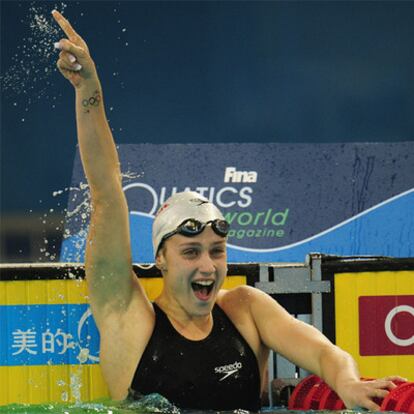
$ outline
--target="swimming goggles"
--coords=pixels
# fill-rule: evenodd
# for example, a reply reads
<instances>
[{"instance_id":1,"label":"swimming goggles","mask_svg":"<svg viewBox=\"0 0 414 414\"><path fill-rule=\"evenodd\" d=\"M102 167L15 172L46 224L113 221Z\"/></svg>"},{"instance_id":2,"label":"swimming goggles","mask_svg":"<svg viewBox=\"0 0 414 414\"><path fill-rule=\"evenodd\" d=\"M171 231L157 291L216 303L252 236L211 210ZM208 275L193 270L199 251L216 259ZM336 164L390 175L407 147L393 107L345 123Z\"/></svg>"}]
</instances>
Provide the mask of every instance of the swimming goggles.
<instances>
[{"instance_id":1,"label":"swimming goggles","mask_svg":"<svg viewBox=\"0 0 414 414\"><path fill-rule=\"evenodd\" d=\"M222 237L226 237L229 231L230 225L226 220L222 219L217 219L208 221L204 223L196 219L190 218L181 223L176 229L164 235L161 240L159 247L160 248L165 240L176 234L180 234L187 237L193 237L199 234L204 230L206 226L210 224L214 232L218 235Z\"/></svg>"}]
</instances>

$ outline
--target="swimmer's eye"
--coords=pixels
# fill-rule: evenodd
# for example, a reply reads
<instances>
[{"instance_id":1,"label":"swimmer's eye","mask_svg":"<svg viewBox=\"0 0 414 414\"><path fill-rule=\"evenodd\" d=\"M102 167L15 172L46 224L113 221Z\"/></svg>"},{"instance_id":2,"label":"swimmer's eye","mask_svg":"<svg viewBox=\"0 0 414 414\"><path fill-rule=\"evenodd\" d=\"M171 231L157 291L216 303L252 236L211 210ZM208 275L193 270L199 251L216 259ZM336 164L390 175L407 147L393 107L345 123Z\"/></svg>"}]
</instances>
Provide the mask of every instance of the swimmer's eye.
<instances>
[{"instance_id":1,"label":"swimmer's eye","mask_svg":"<svg viewBox=\"0 0 414 414\"><path fill-rule=\"evenodd\" d=\"M218 247L220 248L216 248L212 249L211 254L213 256L218 257L226 253L224 252L226 251L224 247Z\"/></svg>"},{"instance_id":2,"label":"swimmer's eye","mask_svg":"<svg viewBox=\"0 0 414 414\"><path fill-rule=\"evenodd\" d=\"M195 248L197 247L188 248L184 249L181 253L185 258L193 259L198 257L201 253L201 249ZM224 246L213 247L209 252L209 255L214 258L219 258L226 254L226 250Z\"/></svg>"},{"instance_id":3,"label":"swimmer's eye","mask_svg":"<svg viewBox=\"0 0 414 414\"><path fill-rule=\"evenodd\" d=\"M197 256L199 252L198 249L194 248L191 248L183 250L182 254L186 257L195 257Z\"/></svg>"}]
</instances>

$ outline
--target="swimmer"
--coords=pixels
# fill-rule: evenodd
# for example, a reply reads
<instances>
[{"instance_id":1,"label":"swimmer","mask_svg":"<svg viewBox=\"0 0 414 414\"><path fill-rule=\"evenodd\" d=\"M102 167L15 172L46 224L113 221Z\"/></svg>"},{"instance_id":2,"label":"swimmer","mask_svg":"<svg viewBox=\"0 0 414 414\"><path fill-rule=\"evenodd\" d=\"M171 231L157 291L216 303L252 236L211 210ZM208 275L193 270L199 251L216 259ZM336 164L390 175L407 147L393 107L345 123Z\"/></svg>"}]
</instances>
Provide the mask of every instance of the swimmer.
<instances>
[{"instance_id":1,"label":"swimmer","mask_svg":"<svg viewBox=\"0 0 414 414\"><path fill-rule=\"evenodd\" d=\"M85 261L85 267L91 307L100 335L100 361L103 374L112 398L118 400L150 393L160 393L181 409L241 410L260 411L260 395L270 349L274 350L299 366L321 377L337 392L348 408L361 407L377 411L381 408L374 402L374 398L384 398L394 386L394 377L362 382L355 363L350 355L334 345L317 329L294 318L267 294L252 287L243 286L228 290L221 289L227 270L226 242L229 226L216 206L197 193L187 192L172 196L158 211L153 224L153 245L156 265L163 275L164 287L159 297L151 304L132 268L128 207L122 188L119 161L114 141L105 115L103 93L94 62L85 42L59 12L53 11L53 16L66 35L56 46L60 51L57 65L61 73L74 86L76 98L76 113L78 138L82 161L91 192L92 212Z\"/></svg>"}]
</instances>

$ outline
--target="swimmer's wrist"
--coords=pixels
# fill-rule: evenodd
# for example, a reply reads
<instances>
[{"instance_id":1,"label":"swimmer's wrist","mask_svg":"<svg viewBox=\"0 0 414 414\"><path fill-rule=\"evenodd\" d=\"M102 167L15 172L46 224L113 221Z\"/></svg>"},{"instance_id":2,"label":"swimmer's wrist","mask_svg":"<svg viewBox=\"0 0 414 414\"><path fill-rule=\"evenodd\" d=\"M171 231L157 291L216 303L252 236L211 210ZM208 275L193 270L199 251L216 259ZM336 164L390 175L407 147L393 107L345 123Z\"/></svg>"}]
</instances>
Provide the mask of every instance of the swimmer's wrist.
<instances>
[{"instance_id":1,"label":"swimmer's wrist","mask_svg":"<svg viewBox=\"0 0 414 414\"><path fill-rule=\"evenodd\" d=\"M346 375L346 376L341 375L337 376L336 380L335 381L335 388L340 390L341 389L345 389L353 386L360 383L360 377L353 374L350 375Z\"/></svg>"},{"instance_id":2,"label":"swimmer's wrist","mask_svg":"<svg viewBox=\"0 0 414 414\"><path fill-rule=\"evenodd\" d=\"M98 78L97 77L94 79L86 80L81 83L76 89L76 93L81 95L86 94L86 95L92 93L97 90L101 92L102 92L101 84Z\"/></svg>"}]
</instances>

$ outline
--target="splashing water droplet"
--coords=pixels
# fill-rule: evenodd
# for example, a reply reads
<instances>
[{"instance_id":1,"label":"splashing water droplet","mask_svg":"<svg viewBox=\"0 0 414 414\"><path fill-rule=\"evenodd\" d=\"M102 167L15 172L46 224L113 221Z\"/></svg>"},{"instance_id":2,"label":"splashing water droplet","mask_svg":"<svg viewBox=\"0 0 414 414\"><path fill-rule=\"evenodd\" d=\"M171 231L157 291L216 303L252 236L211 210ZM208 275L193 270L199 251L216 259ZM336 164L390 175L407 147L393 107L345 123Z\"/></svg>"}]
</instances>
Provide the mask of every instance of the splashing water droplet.
<instances>
[{"instance_id":1,"label":"splashing water droplet","mask_svg":"<svg viewBox=\"0 0 414 414\"><path fill-rule=\"evenodd\" d=\"M30 31L29 35L21 39L22 45L17 46L16 52L11 58L11 62L0 77L1 88L5 98L13 97L17 96L31 104L30 96L36 93L38 100L45 95L46 90L51 82L46 82L47 78L53 73L55 66L55 59L51 59L56 53L52 46L55 40L60 37L60 30L50 15L50 6L46 4L38 4L38 2L32 2L29 7L26 15L20 21L22 25L28 27ZM65 3L61 2L60 4L56 4L54 8L59 9L63 12L66 7ZM17 101L12 105L17 106Z\"/></svg>"},{"instance_id":2,"label":"splashing water droplet","mask_svg":"<svg viewBox=\"0 0 414 414\"><path fill-rule=\"evenodd\" d=\"M82 386L81 378L81 374L82 372L80 368L77 372L73 373L71 373L70 378L70 389L72 393L73 398L75 399L75 403L78 404L81 402L81 394L80 390Z\"/></svg>"},{"instance_id":3,"label":"splashing water droplet","mask_svg":"<svg viewBox=\"0 0 414 414\"><path fill-rule=\"evenodd\" d=\"M84 363L88 360L89 356L89 349L85 348L82 348L79 353L77 357L80 363Z\"/></svg>"}]
</instances>

